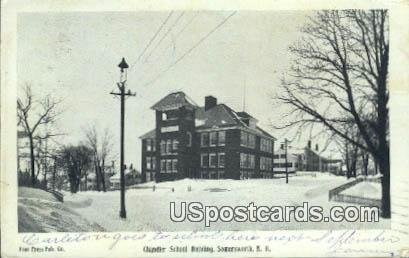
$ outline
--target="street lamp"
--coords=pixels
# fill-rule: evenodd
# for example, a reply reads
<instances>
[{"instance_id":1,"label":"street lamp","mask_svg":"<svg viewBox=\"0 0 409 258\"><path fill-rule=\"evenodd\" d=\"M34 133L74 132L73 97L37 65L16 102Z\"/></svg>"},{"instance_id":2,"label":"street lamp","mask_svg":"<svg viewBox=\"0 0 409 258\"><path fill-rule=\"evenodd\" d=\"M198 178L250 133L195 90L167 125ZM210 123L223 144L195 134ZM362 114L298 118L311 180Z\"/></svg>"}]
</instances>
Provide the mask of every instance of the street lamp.
<instances>
[{"instance_id":1,"label":"street lamp","mask_svg":"<svg viewBox=\"0 0 409 258\"><path fill-rule=\"evenodd\" d=\"M125 168L124 161L124 130L125 124L124 126L125 110L125 96L134 96L136 95L129 90L127 91L126 90L127 70L129 66L126 62L124 57L122 59L118 66L120 69L120 81L117 85L120 92L112 92L109 94L120 96L121 107L120 113L121 111L120 118L120 218L126 218L125 199L125 176L124 172Z\"/></svg>"},{"instance_id":2,"label":"street lamp","mask_svg":"<svg viewBox=\"0 0 409 258\"><path fill-rule=\"evenodd\" d=\"M126 81L127 77L127 70L129 67L130 66L126 63L125 58L122 58L121 62L118 65L118 66L120 69L121 74L120 75L120 82L122 82Z\"/></svg>"}]
</instances>

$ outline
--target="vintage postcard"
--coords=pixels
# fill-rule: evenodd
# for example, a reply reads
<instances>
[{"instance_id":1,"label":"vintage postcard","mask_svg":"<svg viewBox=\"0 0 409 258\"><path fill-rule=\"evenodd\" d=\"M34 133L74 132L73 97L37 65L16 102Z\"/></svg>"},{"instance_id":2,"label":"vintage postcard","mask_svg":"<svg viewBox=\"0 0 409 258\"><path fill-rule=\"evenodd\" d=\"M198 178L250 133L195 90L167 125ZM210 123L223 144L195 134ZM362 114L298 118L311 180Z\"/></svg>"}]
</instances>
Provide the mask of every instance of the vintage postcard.
<instances>
[{"instance_id":1,"label":"vintage postcard","mask_svg":"<svg viewBox=\"0 0 409 258\"><path fill-rule=\"evenodd\" d=\"M213 2L185 1L2 1L1 32L1 257L396 257L409 257L409 69L409 2L405 1L274 1L221 1Z\"/></svg>"}]
</instances>

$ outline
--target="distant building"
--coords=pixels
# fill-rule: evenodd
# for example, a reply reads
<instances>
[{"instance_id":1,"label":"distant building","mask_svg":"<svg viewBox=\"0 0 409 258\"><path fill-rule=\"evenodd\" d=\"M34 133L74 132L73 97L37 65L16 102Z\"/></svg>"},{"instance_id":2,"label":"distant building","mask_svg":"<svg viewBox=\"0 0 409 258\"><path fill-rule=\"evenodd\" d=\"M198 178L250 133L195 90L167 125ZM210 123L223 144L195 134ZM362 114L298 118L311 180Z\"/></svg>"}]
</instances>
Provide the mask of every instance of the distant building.
<instances>
[{"instance_id":1,"label":"distant building","mask_svg":"<svg viewBox=\"0 0 409 258\"><path fill-rule=\"evenodd\" d=\"M240 179L260 177L273 177L272 163L275 138L257 125L257 119L245 112L236 112L226 105L217 103L217 99L212 96L206 96L204 106L200 107L193 102L182 92L176 92L168 95L152 106L156 117L156 127L140 137L142 141L142 178L147 181L153 180L162 181L179 179L188 177L193 178L209 178L214 179L223 178Z\"/></svg>"},{"instance_id":2,"label":"distant building","mask_svg":"<svg viewBox=\"0 0 409 258\"><path fill-rule=\"evenodd\" d=\"M30 154L29 139L27 133L24 131L17 131L17 171L19 172L23 172L27 173L30 172Z\"/></svg>"},{"instance_id":3,"label":"distant building","mask_svg":"<svg viewBox=\"0 0 409 258\"><path fill-rule=\"evenodd\" d=\"M125 178L125 185L127 186L137 184L142 182L141 174L142 173L133 168L132 163L129 168L125 168L124 172ZM120 189L120 173L118 170L118 172L112 175L109 179L110 184L109 186L110 190L115 190Z\"/></svg>"},{"instance_id":4,"label":"distant building","mask_svg":"<svg viewBox=\"0 0 409 258\"><path fill-rule=\"evenodd\" d=\"M95 169L94 167L93 167L89 169L87 178L83 177L81 180L80 189L81 191L88 190L97 190L97 179ZM115 164L113 160L111 164L112 165L106 165L104 169L104 176L106 191L107 189L108 191L111 186L110 179L117 171L115 169ZM101 185L101 189L99 190L102 190L102 182ZM84 182L87 181L86 183Z\"/></svg>"},{"instance_id":5,"label":"distant building","mask_svg":"<svg viewBox=\"0 0 409 258\"><path fill-rule=\"evenodd\" d=\"M283 146L282 146L277 150L275 152L273 158L274 158L274 162L273 167L274 173L285 173L287 170L289 173L293 173L300 169L299 166L301 163L301 156L299 152L294 152L294 150L290 148L287 151L287 155ZM288 155L287 157L285 156Z\"/></svg>"},{"instance_id":6,"label":"distant building","mask_svg":"<svg viewBox=\"0 0 409 258\"><path fill-rule=\"evenodd\" d=\"M330 172L336 174L340 173L342 165L342 161L338 159L333 159L327 158L323 156L319 153L319 148L318 144L315 145L315 149L311 149L311 141L309 141L306 147L300 149L296 149L288 147L287 152L287 165L286 162L286 151L283 144L280 145L280 149L275 152L274 159L274 172L278 173L282 173L286 172L286 166L288 171L288 172L292 173L298 171L313 171Z\"/></svg>"}]
</instances>

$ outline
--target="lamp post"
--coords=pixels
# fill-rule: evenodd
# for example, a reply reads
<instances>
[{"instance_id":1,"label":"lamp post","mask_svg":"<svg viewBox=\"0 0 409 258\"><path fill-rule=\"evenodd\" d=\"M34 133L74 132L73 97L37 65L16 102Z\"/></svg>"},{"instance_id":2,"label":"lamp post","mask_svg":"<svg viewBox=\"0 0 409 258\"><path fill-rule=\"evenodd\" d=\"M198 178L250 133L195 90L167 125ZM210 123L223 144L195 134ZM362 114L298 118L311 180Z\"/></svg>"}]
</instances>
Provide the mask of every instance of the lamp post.
<instances>
[{"instance_id":1,"label":"lamp post","mask_svg":"<svg viewBox=\"0 0 409 258\"><path fill-rule=\"evenodd\" d=\"M119 92L112 92L109 94L120 96L120 218L126 218L125 197L125 176L124 172L125 168L124 161L124 138L125 126L124 122L125 116L125 96L134 96L136 95L129 90L126 93L127 70L129 66L123 57L122 60L118 66L120 69L120 80L117 84Z\"/></svg>"}]
</instances>

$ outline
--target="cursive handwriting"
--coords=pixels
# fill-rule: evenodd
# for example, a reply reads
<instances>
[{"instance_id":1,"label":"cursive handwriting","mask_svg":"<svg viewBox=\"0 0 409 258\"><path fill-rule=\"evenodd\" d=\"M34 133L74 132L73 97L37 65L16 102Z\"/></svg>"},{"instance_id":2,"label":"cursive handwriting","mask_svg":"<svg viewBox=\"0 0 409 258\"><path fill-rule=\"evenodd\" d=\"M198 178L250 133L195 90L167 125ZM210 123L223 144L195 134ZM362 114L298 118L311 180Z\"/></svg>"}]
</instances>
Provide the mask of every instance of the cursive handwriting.
<instances>
[{"instance_id":1,"label":"cursive handwriting","mask_svg":"<svg viewBox=\"0 0 409 258\"><path fill-rule=\"evenodd\" d=\"M294 242L301 242L321 244L326 247L328 252L352 252L361 249L353 249L353 245L361 244L392 244L400 241L399 237L389 232L383 231L368 236L368 233L364 233L354 230L334 231L330 230L324 232L319 236L302 232L295 232L291 231L285 232L260 232L260 235L256 232L242 232L238 231L230 232L217 231L211 232L194 231L188 232L135 232L123 233L119 232L115 233L67 233L56 235L34 233L26 234L21 241L27 245L32 246L40 244L52 244L81 243L91 241L108 241L108 247L110 251L117 246L120 242L133 241L155 241L157 242L164 241L168 242L174 240L194 240L235 241L252 242L257 243L265 241L271 243L275 243L283 245ZM387 250L382 250L368 249L367 252L380 252L391 253ZM373 246L380 247L378 245Z\"/></svg>"}]
</instances>

